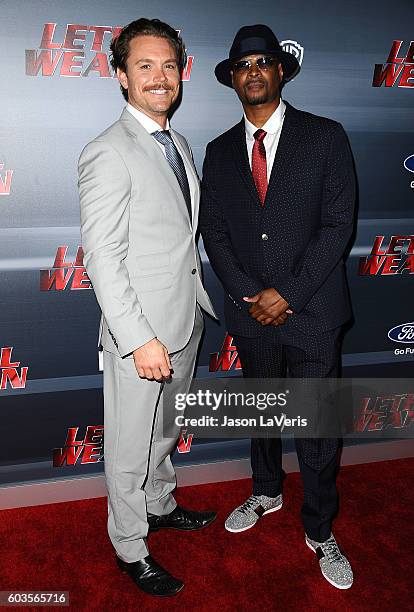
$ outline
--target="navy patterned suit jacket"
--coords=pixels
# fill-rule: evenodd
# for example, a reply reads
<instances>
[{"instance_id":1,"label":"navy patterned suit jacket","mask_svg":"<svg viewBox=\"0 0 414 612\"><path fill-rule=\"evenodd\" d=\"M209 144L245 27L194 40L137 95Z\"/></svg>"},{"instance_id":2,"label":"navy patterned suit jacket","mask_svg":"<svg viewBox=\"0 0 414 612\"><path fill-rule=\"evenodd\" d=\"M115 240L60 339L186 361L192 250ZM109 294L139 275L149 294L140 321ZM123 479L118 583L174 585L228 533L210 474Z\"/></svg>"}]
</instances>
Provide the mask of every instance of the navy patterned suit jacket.
<instances>
[{"instance_id":1,"label":"navy patterned suit jacket","mask_svg":"<svg viewBox=\"0 0 414 612\"><path fill-rule=\"evenodd\" d=\"M285 298L294 312L283 327L287 333L290 329L313 335L339 326L349 319L351 311L343 258L344 252L352 234L355 196L355 177L352 156L344 128L335 121L298 110L286 103L286 113L264 205L260 203L249 164L245 139L244 120L208 144L203 169L200 229L209 259L225 290L225 315L227 328L230 334L251 337L278 332L274 326L262 326L248 315L249 304L243 301L243 296L252 296L264 288L273 287Z\"/></svg>"}]
</instances>

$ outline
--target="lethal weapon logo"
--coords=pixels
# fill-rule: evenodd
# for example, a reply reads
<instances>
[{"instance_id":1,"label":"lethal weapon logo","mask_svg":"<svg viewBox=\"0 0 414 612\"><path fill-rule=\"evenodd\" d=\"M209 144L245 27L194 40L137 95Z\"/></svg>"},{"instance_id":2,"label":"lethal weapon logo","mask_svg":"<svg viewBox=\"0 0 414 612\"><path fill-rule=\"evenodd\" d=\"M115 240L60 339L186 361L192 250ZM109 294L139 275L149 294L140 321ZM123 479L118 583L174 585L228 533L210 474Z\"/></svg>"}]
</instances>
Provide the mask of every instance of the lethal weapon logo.
<instances>
[{"instance_id":1,"label":"lethal weapon logo","mask_svg":"<svg viewBox=\"0 0 414 612\"><path fill-rule=\"evenodd\" d=\"M12 355L13 347L4 347L0 349L0 391L9 388L13 389L26 388L26 383L28 370L28 366L20 367L20 361L12 362Z\"/></svg>"},{"instance_id":2,"label":"lethal weapon logo","mask_svg":"<svg viewBox=\"0 0 414 612\"><path fill-rule=\"evenodd\" d=\"M26 49L26 75L50 77L57 74L63 77L87 77L94 74L101 78L112 78L116 76L111 69L108 56L110 42L119 35L123 26L106 26L75 24L67 24L59 37L56 31L57 23L46 23L44 26L39 49ZM182 73L182 81L189 81L194 58L193 56L188 56L187 63Z\"/></svg>"},{"instance_id":3,"label":"lethal weapon logo","mask_svg":"<svg viewBox=\"0 0 414 612\"><path fill-rule=\"evenodd\" d=\"M75 465L76 463L85 464L96 463L103 460L103 426L95 426L87 426L85 435L83 439L77 440L79 427L70 427L68 431L64 447L53 449L53 467L61 467L64 465Z\"/></svg>"},{"instance_id":4,"label":"lethal weapon logo","mask_svg":"<svg viewBox=\"0 0 414 612\"><path fill-rule=\"evenodd\" d=\"M62 467L65 465L88 464L102 462L104 458L103 444L104 428L101 424L100 425L87 426L84 438L77 439L79 427L72 427L68 428L65 444L63 447L53 449L53 467ZM190 452L193 439L193 434L189 434L185 439L182 434L178 442L177 449L179 453L186 453Z\"/></svg>"},{"instance_id":5,"label":"lethal weapon logo","mask_svg":"<svg viewBox=\"0 0 414 612\"><path fill-rule=\"evenodd\" d=\"M224 371L228 371L232 369L241 369L241 365L239 360L236 346L233 345L233 338L228 333L225 338L220 352L211 354L210 357L209 371L214 372L221 370Z\"/></svg>"},{"instance_id":6,"label":"lethal weapon logo","mask_svg":"<svg viewBox=\"0 0 414 612\"><path fill-rule=\"evenodd\" d=\"M179 454L183 454L188 453L191 451L191 447L193 439L193 434L188 434L185 438L186 431L183 431L183 432L179 439L177 446L177 450Z\"/></svg>"},{"instance_id":7,"label":"lethal weapon logo","mask_svg":"<svg viewBox=\"0 0 414 612\"><path fill-rule=\"evenodd\" d=\"M4 164L0 162L0 196L10 195L12 182L13 170L4 170Z\"/></svg>"},{"instance_id":8,"label":"lethal weapon logo","mask_svg":"<svg viewBox=\"0 0 414 612\"><path fill-rule=\"evenodd\" d=\"M399 56L402 52L403 40L394 40L392 44L391 49L385 64L375 64L372 87L379 87L384 84L386 88L395 86L405 88L414 87L414 41L411 41L405 55Z\"/></svg>"},{"instance_id":9,"label":"lethal weapon logo","mask_svg":"<svg viewBox=\"0 0 414 612\"><path fill-rule=\"evenodd\" d=\"M375 432L393 429L414 429L414 394L397 394L393 395L363 398L360 412L355 424L355 432Z\"/></svg>"},{"instance_id":10,"label":"lethal weapon logo","mask_svg":"<svg viewBox=\"0 0 414 612\"><path fill-rule=\"evenodd\" d=\"M414 235L399 235L397 236L392 236L387 247L382 245L386 236L376 236L372 250L369 256L361 257L359 263L359 275L393 275L405 273L414 274Z\"/></svg>"},{"instance_id":11,"label":"lethal weapon logo","mask_svg":"<svg viewBox=\"0 0 414 612\"><path fill-rule=\"evenodd\" d=\"M57 250L53 266L51 269L44 270L40 270L40 291L64 291L68 286L72 290L91 289L92 286L83 264L83 250L80 245L77 250L75 262L65 262L68 246L60 246Z\"/></svg>"}]
</instances>

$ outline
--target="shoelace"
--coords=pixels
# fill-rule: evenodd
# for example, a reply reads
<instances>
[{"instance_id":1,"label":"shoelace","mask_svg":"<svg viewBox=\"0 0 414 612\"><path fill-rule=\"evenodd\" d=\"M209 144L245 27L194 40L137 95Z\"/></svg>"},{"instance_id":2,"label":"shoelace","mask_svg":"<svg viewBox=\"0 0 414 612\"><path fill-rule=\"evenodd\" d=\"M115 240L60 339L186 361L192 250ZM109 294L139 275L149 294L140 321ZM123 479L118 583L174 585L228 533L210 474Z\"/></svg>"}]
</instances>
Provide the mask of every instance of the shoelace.
<instances>
[{"instance_id":1,"label":"shoelace","mask_svg":"<svg viewBox=\"0 0 414 612\"><path fill-rule=\"evenodd\" d=\"M254 506L256 505L260 505L260 501L258 497L258 496L251 495L241 506L240 505L239 511L243 513L245 513L249 510Z\"/></svg>"},{"instance_id":2,"label":"shoelace","mask_svg":"<svg viewBox=\"0 0 414 612\"><path fill-rule=\"evenodd\" d=\"M321 548L327 559L329 563L340 562L344 562L344 559L334 538L330 537L324 544L320 544Z\"/></svg>"}]
</instances>

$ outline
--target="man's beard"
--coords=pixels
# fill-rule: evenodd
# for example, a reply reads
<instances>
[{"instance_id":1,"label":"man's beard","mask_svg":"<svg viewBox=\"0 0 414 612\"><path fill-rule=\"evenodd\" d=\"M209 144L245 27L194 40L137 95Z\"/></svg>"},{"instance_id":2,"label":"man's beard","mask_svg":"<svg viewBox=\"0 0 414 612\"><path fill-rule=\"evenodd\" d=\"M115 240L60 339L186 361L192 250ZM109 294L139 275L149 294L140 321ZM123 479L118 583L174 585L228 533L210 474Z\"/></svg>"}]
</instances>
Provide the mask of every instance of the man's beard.
<instances>
[{"instance_id":1,"label":"man's beard","mask_svg":"<svg viewBox=\"0 0 414 612\"><path fill-rule=\"evenodd\" d=\"M255 97L251 98L248 95L246 98L248 103L252 106L264 104L268 102L269 101L267 93L265 93L259 97Z\"/></svg>"},{"instance_id":2,"label":"man's beard","mask_svg":"<svg viewBox=\"0 0 414 612\"><path fill-rule=\"evenodd\" d=\"M252 106L264 104L269 101L269 96L268 89L265 83L263 83L264 87L262 92L258 93L259 92L249 92L248 86L245 89L245 98L247 103Z\"/></svg>"}]
</instances>

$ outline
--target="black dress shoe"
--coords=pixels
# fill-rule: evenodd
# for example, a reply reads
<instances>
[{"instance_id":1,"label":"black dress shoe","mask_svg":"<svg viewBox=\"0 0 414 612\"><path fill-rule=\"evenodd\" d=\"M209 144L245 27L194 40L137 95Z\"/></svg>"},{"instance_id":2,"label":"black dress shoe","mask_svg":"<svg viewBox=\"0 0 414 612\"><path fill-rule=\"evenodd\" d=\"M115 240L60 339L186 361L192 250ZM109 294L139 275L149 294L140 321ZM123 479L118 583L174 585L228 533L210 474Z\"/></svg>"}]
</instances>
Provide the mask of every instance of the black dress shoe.
<instances>
[{"instance_id":1,"label":"black dress shoe","mask_svg":"<svg viewBox=\"0 0 414 612\"><path fill-rule=\"evenodd\" d=\"M149 531L151 532L156 531L162 528L166 528L189 531L202 529L214 521L216 517L216 513L212 511L199 512L195 511L187 510L177 505L175 509L170 513L166 515L158 515L148 514Z\"/></svg>"},{"instance_id":2,"label":"black dress shoe","mask_svg":"<svg viewBox=\"0 0 414 612\"><path fill-rule=\"evenodd\" d=\"M159 596L168 596L175 595L184 588L184 583L171 575L163 568L149 555L146 557L136 562L128 563L117 557L117 562L119 567L123 573L128 573L137 586L147 594Z\"/></svg>"}]
</instances>

